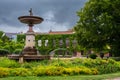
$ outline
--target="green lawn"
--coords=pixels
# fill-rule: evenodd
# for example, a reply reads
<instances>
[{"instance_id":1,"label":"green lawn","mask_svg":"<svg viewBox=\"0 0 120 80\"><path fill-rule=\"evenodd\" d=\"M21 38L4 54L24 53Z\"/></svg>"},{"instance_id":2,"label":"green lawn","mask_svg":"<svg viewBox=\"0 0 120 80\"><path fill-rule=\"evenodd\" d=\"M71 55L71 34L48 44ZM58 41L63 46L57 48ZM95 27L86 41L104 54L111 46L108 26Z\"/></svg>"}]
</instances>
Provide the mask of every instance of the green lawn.
<instances>
[{"instance_id":1,"label":"green lawn","mask_svg":"<svg viewBox=\"0 0 120 80\"><path fill-rule=\"evenodd\" d=\"M23 77L12 77L0 78L0 80L104 80L110 78L120 77L120 72L118 73L107 74L101 75L87 75L73 76L47 76L37 77L33 76Z\"/></svg>"}]
</instances>

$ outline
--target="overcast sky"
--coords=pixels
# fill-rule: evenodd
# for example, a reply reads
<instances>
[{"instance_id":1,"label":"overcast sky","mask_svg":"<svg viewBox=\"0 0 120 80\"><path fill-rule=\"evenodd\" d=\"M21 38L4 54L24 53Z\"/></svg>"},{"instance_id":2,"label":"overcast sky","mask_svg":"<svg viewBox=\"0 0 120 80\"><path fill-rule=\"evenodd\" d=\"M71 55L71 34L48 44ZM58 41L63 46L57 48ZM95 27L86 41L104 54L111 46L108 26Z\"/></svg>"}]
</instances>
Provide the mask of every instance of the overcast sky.
<instances>
[{"instance_id":1,"label":"overcast sky","mask_svg":"<svg viewBox=\"0 0 120 80\"><path fill-rule=\"evenodd\" d=\"M45 20L40 24L38 24L34 26L34 31L39 32L48 32L50 29L54 31L60 31L64 30L64 31L72 28L76 23L79 18L77 17L76 12L82 8L87 0L0 0L0 31L9 32L26 32L28 29L27 25L24 24L19 22L18 17L20 16L29 15L29 9L32 8L33 10L33 15L39 16L43 18Z\"/></svg>"}]
</instances>

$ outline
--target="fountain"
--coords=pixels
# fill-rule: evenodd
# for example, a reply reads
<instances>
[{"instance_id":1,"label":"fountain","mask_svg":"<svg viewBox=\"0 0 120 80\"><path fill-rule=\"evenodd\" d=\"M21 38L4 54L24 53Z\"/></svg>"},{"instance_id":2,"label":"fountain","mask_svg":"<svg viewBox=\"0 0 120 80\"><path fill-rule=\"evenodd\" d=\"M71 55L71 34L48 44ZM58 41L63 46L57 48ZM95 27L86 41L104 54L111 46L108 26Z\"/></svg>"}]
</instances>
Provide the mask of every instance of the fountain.
<instances>
[{"instance_id":1,"label":"fountain","mask_svg":"<svg viewBox=\"0 0 120 80\"><path fill-rule=\"evenodd\" d=\"M33 16L32 9L29 10L30 14L29 16L22 16L18 17L18 20L23 23L28 25L29 27L28 32L27 30L26 36L25 45L23 50L21 54L19 55L8 55L8 58L13 59L19 59L19 62L22 63L25 61L23 60L37 60L46 59L50 59L50 57L49 56L45 56L37 55L37 51L38 52L36 48L35 47L35 34L33 30L33 25L41 23L43 20L43 18L37 16Z\"/></svg>"},{"instance_id":2,"label":"fountain","mask_svg":"<svg viewBox=\"0 0 120 80\"><path fill-rule=\"evenodd\" d=\"M33 16L32 9L30 9L29 13L30 11L30 15L28 16L22 16L18 17L19 21L28 25L29 27L29 29L26 34L25 46L23 51L22 54L27 55L25 54L30 55L37 55L37 50L35 48L35 38L33 29L33 25L41 23L43 20L43 18L37 16Z\"/></svg>"}]
</instances>

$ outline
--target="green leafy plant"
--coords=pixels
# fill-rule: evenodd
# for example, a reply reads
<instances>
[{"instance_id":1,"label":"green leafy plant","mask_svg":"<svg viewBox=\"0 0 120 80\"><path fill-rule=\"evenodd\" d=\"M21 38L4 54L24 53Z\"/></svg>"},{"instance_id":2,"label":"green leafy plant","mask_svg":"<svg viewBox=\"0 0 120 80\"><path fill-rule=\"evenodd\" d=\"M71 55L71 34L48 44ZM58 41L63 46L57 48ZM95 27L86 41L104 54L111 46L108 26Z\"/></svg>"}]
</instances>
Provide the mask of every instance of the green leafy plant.
<instances>
[{"instance_id":1,"label":"green leafy plant","mask_svg":"<svg viewBox=\"0 0 120 80\"><path fill-rule=\"evenodd\" d=\"M95 54L90 54L89 57L93 59L96 59L97 55Z\"/></svg>"},{"instance_id":2,"label":"green leafy plant","mask_svg":"<svg viewBox=\"0 0 120 80\"><path fill-rule=\"evenodd\" d=\"M11 60L5 57L1 57L0 60L0 67L11 68L21 67L19 66L21 65L17 62L13 60Z\"/></svg>"},{"instance_id":3,"label":"green leafy plant","mask_svg":"<svg viewBox=\"0 0 120 80\"><path fill-rule=\"evenodd\" d=\"M4 49L0 49L0 54L1 56L5 56L10 53L8 50Z\"/></svg>"},{"instance_id":4,"label":"green leafy plant","mask_svg":"<svg viewBox=\"0 0 120 80\"><path fill-rule=\"evenodd\" d=\"M4 68L0 67L0 77L4 77L9 76L9 69L8 68Z\"/></svg>"},{"instance_id":5,"label":"green leafy plant","mask_svg":"<svg viewBox=\"0 0 120 80\"><path fill-rule=\"evenodd\" d=\"M22 53L22 49L14 49L16 50L12 53L17 54L21 54Z\"/></svg>"},{"instance_id":6,"label":"green leafy plant","mask_svg":"<svg viewBox=\"0 0 120 80\"><path fill-rule=\"evenodd\" d=\"M9 70L11 76L28 76L32 75L32 71L28 70L30 69L22 68L14 68Z\"/></svg>"}]
</instances>

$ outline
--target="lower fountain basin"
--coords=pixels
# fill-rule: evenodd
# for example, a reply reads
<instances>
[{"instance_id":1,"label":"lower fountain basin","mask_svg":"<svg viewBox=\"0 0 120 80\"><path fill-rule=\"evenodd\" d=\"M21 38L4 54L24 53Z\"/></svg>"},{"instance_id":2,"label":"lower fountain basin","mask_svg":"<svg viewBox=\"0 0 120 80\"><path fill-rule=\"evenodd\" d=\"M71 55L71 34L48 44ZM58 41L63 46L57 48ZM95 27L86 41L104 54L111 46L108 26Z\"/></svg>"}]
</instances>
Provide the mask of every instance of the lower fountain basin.
<instances>
[{"instance_id":1,"label":"lower fountain basin","mask_svg":"<svg viewBox=\"0 0 120 80\"><path fill-rule=\"evenodd\" d=\"M22 56L25 62L26 61L32 61L37 60L35 61L42 60L50 60L52 58L48 55L25 55L23 56ZM21 56L20 55L12 54L13 55L8 55L8 58L14 60L19 60Z\"/></svg>"}]
</instances>

